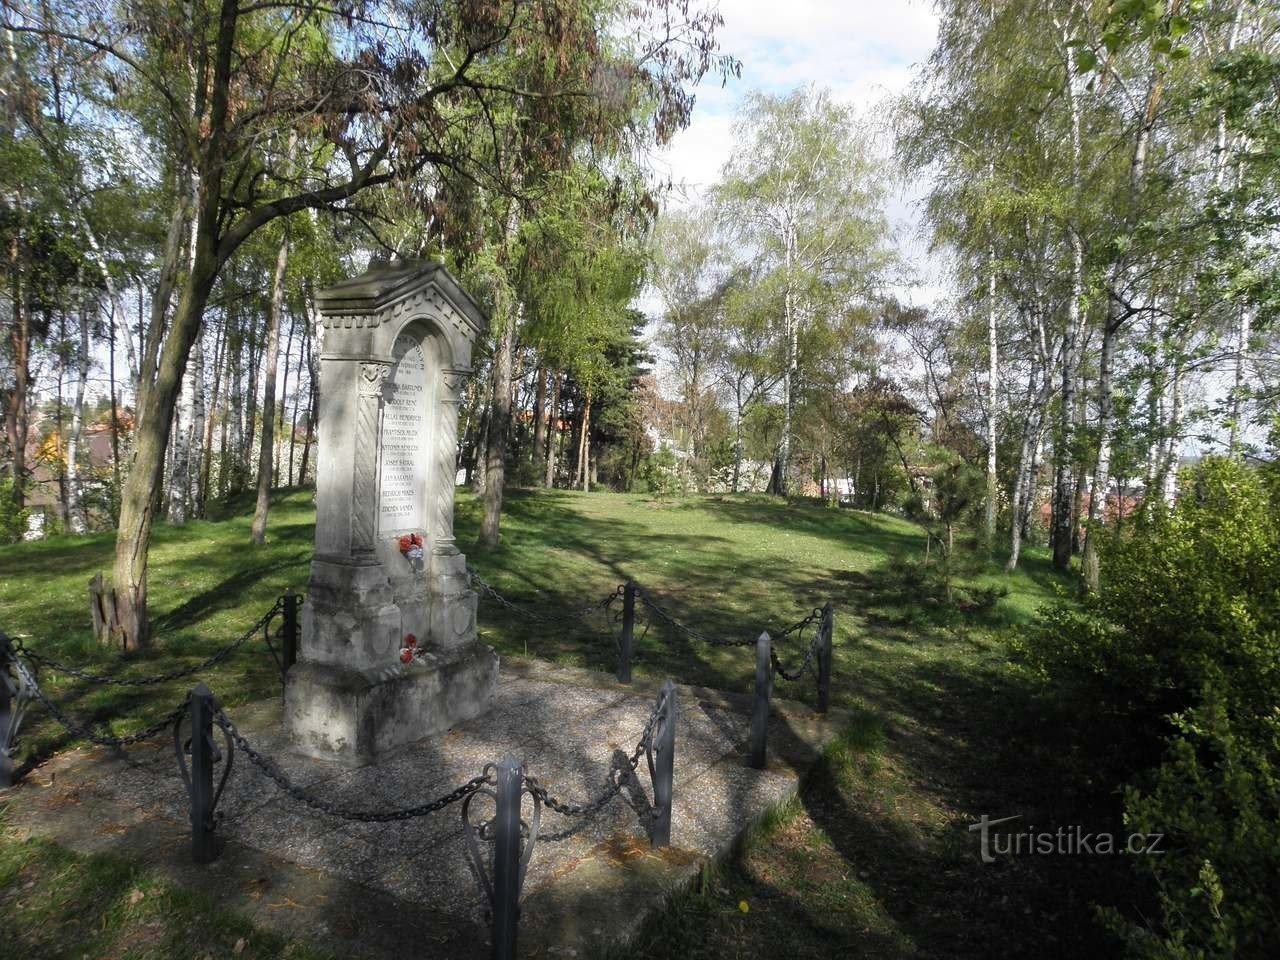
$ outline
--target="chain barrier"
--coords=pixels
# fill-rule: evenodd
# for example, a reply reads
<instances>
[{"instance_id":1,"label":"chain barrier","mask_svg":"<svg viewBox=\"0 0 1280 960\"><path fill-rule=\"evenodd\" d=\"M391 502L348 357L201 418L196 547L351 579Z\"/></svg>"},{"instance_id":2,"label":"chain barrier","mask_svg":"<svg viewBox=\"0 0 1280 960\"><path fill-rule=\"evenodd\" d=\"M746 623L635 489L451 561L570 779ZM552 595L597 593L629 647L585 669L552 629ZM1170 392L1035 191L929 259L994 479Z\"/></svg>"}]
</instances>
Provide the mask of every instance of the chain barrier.
<instances>
[{"instance_id":1,"label":"chain barrier","mask_svg":"<svg viewBox=\"0 0 1280 960\"><path fill-rule=\"evenodd\" d=\"M187 710L189 698L184 698L182 702L162 719L135 733L119 737L94 733L92 725L71 720L41 689L34 675L19 657L15 656L11 660L25 689L75 738L88 740L96 745L110 747L124 747L144 741L171 727Z\"/></svg>"},{"instance_id":2,"label":"chain barrier","mask_svg":"<svg viewBox=\"0 0 1280 960\"><path fill-rule=\"evenodd\" d=\"M626 768L616 767L610 771L610 786L598 796L582 804L569 803L555 797L535 776L525 775L525 781L531 795L547 807L566 817L582 817L584 822L595 816L622 791L627 773L634 775L641 756L648 747L656 724L667 708L667 696L659 697L627 762ZM556 834L544 835L539 839L548 842L553 842L565 839L578 831L581 826L576 826Z\"/></svg>"},{"instance_id":3,"label":"chain barrier","mask_svg":"<svg viewBox=\"0 0 1280 960\"><path fill-rule=\"evenodd\" d=\"M493 784L492 774L487 767L484 772L439 798L413 807L376 810L346 807L320 797L293 783L273 759L257 751L240 733L225 712L219 706L214 715L214 722L230 736L237 749L253 764L291 798L326 814L347 820L365 823L380 823L410 820L436 812L474 793L486 784Z\"/></svg>"},{"instance_id":4,"label":"chain barrier","mask_svg":"<svg viewBox=\"0 0 1280 960\"><path fill-rule=\"evenodd\" d=\"M94 684L139 687L164 684L187 677L214 666L224 660L271 622L275 616L283 611L285 601L282 596L266 613L238 638L200 663L154 676L134 678L95 674L75 668L28 649L17 639L12 641L14 650L38 666Z\"/></svg>"},{"instance_id":5,"label":"chain barrier","mask_svg":"<svg viewBox=\"0 0 1280 960\"><path fill-rule=\"evenodd\" d=\"M504 608L540 622L557 623L575 620L588 623L587 615L598 610L608 611L625 594L626 584L621 584L608 597L561 616L550 616L541 614L508 600L468 565L467 570L473 584L485 595ZM732 640L713 637L686 625L658 603L643 587L635 585L636 595L645 607L673 629L694 640L716 647L751 647L757 642L753 639ZM771 652L773 663L780 676L789 681L799 680L810 668L818 646L816 636L807 649L800 668L793 673L787 671L775 653ZM821 620L822 609L816 609L808 616L781 630L774 636L775 642L779 642ZM639 640L643 640L648 633L651 624L646 621ZM620 610L614 617L615 621L621 618Z\"/></svg>"},{"instance_id":6,"label":"chain barrier","mask_svg":"<svg viewBox=\"0 0 1280 960\"><path fill-rule=\"evenodd\" d=\"M775 673L783 679L790 682L798 681L811 669L813 660L821 644L822 633L820 625L814 632L799 668L793 672L787 671L778 656L776 645L771 646L770 655ZM805 628L815 623L821 624L823 612L821 608L817 608L808 616L779 635L779 639L796 632L802 637Z\"/></svg>"},{"instance_id":7,"label":"chain barrier","mask_svg":"<svg viewBox=\"0 0 1280 960\"><path fill-rule=\"evenodd\" d=\"M238 638L199 663L158 675L134 678L97 674L76 668L29 649L17 637L9 641L9 659L19 679L13 692L23 704L35 700L75 739L84 739L98 746L111 747L125 747L150 739L180 720L189 707L189 696L164 717L140 731L124 736L105 735L95 731L95 723L82 723L71 718L40 688L34 668L43 668L93 684L132 687L150 687L172 682L207 669L226 659L260 631L265 629L273 618L283 611L286 598L280 597L272 607ZM11 754L18 744L17 731L25 707L20 704L20 709L14 712L7 735L7 749Z\"/></svg>"},{"instance_id":8,"label":"chain barrier","mask_svg":"<svg viewBox=\"0 0 1280 960\"><path fill-rule=\"evenodd\" d=\"M648 609L674 629L693 639L718 647L742 647L755 646L755 639L733 640L715 638L700 632L680 622L669 612L659 605L645 589L637 585L636 590L637 596L644 605Z\"/></svg>"},{"instance_id":9,"label":"chain barrier","mask_svg":"<svg viewBox=\"0 0 1280 960\"><path fill-rule=\"evenodd\" d=\"M471 581L484 595L506 609L539 622L552 623L561 623L577 621L593 626L587 619L591 614L602 610L607 611L623 594L626 585L620 585L605 598L560 615L550 615L539 613L511 601L502 595L490 584L483 579L473 568L468 565L467 571Z\"/></svg>"}]
</instances>

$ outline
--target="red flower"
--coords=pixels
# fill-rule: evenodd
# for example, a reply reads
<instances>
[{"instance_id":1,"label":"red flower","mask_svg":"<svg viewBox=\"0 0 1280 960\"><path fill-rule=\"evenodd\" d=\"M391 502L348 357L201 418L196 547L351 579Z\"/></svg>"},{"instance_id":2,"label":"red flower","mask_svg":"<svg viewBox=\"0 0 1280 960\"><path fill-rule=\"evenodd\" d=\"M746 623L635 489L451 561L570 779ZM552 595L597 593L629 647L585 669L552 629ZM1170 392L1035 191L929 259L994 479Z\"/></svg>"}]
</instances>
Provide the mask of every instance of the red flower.
<instances>
[{"instance_id":1,"label":"red flower","mask_svg":"<svg viewBox=\"0 0 1280 960\"><path fill-rule=\"evenodd\" d=\"M400 657L401 663L408 664L413 660L413 650L406 648L401 651Z\"/></svg>"},{"instance_id":2,"label":"red flower","mask_svg":"<svg viewBox=\"0 0 1280 960\"><path fill-rule=\"evenodd\" d=\"M404 646L408 648L414 648L417 643L417 637L411 633L405 636L404 641Z\"/></svg>"},{"instance_id":3,"label":"red flower","mask_svg":"<svg viewBox=\"0 0 1280 960\"><path fill-rule=\"evenodd\" d=\"M423 540L421 535L415 533L403 535L398 538L398 547L401 552L407 554L410 549L415 546L423 547Z\"/></svg>"}]
</instances>

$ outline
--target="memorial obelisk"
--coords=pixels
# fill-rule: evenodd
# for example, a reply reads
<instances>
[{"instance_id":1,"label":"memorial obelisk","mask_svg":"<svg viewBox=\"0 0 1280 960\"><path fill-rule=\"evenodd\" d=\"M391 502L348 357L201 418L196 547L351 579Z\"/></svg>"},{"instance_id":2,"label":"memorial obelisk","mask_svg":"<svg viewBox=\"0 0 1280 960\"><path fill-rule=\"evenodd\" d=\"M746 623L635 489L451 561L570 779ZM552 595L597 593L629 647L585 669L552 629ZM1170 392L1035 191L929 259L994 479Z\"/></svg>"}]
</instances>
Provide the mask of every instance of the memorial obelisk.
<instances>
[{"instance_id":1,"label":"memorial obelisk","mask_svg":"<svg viewBox=\"0 0 1280 960\"><path fill-rule=\"evenodd\" d=\"M487 323L481 310L441 264L417 261L375 262L366 273L316 294L321 326L315 550L303 615L299 660L287 675L285 721L296 749L307 754L360 765L484 712L492 705L498 670L497 655L476 637L476 601L453 532L458 410L461 387L471 372L471 348ZM399 653L407 643L418 651L406 664Z\"/></svg>"}]
</instances>

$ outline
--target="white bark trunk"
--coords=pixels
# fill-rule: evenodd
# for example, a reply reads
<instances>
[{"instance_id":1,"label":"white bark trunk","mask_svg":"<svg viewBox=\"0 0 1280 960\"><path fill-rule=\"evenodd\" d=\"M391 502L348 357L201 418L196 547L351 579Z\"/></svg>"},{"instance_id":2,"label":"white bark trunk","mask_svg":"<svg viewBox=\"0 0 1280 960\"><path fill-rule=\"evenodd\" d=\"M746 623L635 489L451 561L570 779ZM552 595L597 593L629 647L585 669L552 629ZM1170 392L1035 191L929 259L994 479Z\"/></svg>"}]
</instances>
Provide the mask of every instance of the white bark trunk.
<instances>
[{"instance_id":1,"label":"white bark trunk","mask_svg":"<svg viewBox=\"0 0 1280 960\"><path fill-rule=\"evenodd\" d=\"M264 543L272 482L274 434L275 428L276 378L279 355L279 332L283 307L285 278L288 261L289 245L287 238L281 241L274 270L269 309L267 340L265 351L263 377L264 386L260 443L257 477L255 513L251 529L251 540L256 546Z\"/></svg>"},{"instance_id":2,"label":"white bark trunk","mask_svg":"<svg viewBox=\"0 0 1280 960\"><path fill-rule=\"evenodd\" d=\"M1241 451L1242 422L1245 415L1245 403L1249 392L1246 383L1249 342L1251 338L1251 314L1249 309L1242 305L1239 310L1239 316L1236 347L1234 361L1235 368L1231 402L1230 428L1228 448L1230 458L1239 459Z\"/></svg>"},{"instance_id":3,"label":"white bark trunk","mask_svg":"<svg viewBox=\"0 0 1280 960\"><path fill-rule=\"evenodd\" d=\"M87 308L82 304L80 311L79 336L77 363L77 382L67 452L67 475L69 506L69 517L72 533L83 534L87 531L87 518L83 501L83 493L78 461L83 424L83 410L89 367L89 320Z\"/></svg>"},{"instance_id":4,"label":"white bark trunk","mask_svg":"<svg viewBox=\"0 0 1280 960\"><path fill-rule=\"evenodd\" d=\"M995 259L994 248L988 247L988 296L987 311L988 345L987 464L986 540L989 548L995 543L997 512L997 424L999 400L998 395L998 345L995 302L996 292Z\"/></svg>"}]
</instances>

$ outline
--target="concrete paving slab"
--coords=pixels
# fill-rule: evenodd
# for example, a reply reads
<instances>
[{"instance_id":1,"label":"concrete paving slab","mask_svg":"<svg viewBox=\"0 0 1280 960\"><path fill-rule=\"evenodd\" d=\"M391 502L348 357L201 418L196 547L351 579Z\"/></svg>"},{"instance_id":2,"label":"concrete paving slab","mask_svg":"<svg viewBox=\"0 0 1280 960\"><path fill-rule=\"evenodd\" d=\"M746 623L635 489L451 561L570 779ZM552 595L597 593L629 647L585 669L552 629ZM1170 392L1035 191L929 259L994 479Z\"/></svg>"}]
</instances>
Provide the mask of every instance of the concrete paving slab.
<instances>
[{"instance_id":1,"label":"concrete paving slab","mask_svg":"<svg viewBox=\"0 0 1280 960\"><path fill-rule=\"evenodd\" d=\"M764 771L745 766L751 698L700 688L679 686L672 847L650 849L651 784L643 753L634 774L626 763L653 708L659 684L642 680L623 687L611 675L529 661L503 663L493 712L410 746L374 766L352 769L295 755L283 731L279 699L227 709L242 734L308 792L347 808L390 810L408 808L440 796L511 752L558 799L578 804L599 796L621 769L623 790L593 818L566 818L546 808L523 890L521 953L526 956L592 956L606 943L629 937L649 910L696 875L706 862L727 853L738 836L770 808L792 795L804 770L838 729L841 717L821 718L799 703L775 700L770 730L770 762ZM350 957L394 957L411 941L418 955L462 958L487 954L484 904L467 857L460 802L428 816L386 823L356 823L316 811L286 795L239 754L222 801L219 834L225 849L215 865L191 864L186 799L169 741L125 751L71 750L31 772L26 782L8 793L10 829L53 837L73 849L134 855L180 884L204 890L266 928L322 942ZM478 794L471 807L473 823L492 816L493 800ZM532 798L524 797L524 818L532 817Z\"/></svg>"}]
</instances>

